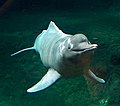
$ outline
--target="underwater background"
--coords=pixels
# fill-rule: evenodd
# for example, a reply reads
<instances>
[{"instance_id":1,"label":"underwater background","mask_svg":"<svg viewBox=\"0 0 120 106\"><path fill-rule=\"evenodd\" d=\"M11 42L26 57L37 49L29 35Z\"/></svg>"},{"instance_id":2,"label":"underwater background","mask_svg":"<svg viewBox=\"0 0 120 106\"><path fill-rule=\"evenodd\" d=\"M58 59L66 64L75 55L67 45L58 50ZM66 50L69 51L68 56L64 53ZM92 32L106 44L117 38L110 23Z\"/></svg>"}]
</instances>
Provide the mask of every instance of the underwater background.
<instances>
[{"instance_id":1,"label":"underwater background","mask_svg":"<svg viewBox=\"0 0 120 106\"><path fill-rule=\"evenodd\" d=\"M120 0L0 0L0 106L120 106ZM43 31L41 30L47 29L48 25L51 20L55 22L58 27L64 32L70 34L82 33L87 36L91 43L97 43L98 47L95 51L91 65L91 70L104 79L105 79L106 83L102 84L86 79L82 76L74 78L63 78L56 83L52 86L42 91L30 94L26 92L26 90L40 80L47 71L43 65L38 55L33 51L24 52L20 54L13 57L9 56L13 53L23 48L33 46L36 36Z\"/></svg>"}]
</instances>

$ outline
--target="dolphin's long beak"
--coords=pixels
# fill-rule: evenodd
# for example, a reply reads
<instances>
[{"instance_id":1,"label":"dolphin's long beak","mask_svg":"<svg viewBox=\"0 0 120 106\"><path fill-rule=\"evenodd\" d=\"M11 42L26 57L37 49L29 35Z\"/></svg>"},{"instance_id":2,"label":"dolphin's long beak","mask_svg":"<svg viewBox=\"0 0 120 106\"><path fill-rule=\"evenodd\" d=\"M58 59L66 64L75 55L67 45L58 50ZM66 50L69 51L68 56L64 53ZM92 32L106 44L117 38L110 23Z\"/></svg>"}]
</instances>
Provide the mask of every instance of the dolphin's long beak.
<instances>
[{"instance_id":1,"label":"dolphin's long beak","mask_svg":"<svg viewBox=\"0 0 120 106\"><path fill-rule=\"evenodd\" d=\"M98 45L96 44L91 44L91 46L93 49L97 48Z\"/></svg>"},{"instance_id":2,"label":"dolphin's long beak","mask_svg":"<svg viewBox=\"0 0 120 106\"><path fill-rule=\"evenodd\" d=\"M84 53L82 52L90 51L96 49L98 45L96 44L91 44L87 45L87 46L80 49L78 48L73 48L72 51L77 52Z\"/></svg>"},{"instance_id":3,"label":"dolphin's long beak","mask_svg":"<svg viewBox=\"0 0 120 106\"><path fill-rule=\"evenodd\" d=\"M98 45L96 44L90 44L90 46L89 47L84 49L83 52L90 51L96 49Z\"/></svg>"}]
</instances>

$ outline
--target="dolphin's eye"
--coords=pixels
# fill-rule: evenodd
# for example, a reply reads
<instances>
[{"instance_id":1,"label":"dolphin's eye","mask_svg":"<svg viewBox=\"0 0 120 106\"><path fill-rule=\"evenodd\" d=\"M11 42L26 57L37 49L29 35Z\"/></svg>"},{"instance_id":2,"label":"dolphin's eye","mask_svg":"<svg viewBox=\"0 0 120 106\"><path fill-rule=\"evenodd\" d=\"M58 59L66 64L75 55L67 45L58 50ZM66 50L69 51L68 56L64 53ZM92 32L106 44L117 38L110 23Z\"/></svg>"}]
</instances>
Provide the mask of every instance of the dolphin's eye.
<instances>
[{"instance_id":1,"label":"dolphin's eye","mask_svg":"<svg viewBox=\"0 0 120 106\"><path fill-rule=\"evenodd\" d=\"M70 49L70 46L67 48Z\"/></svg>"}]
</instances>

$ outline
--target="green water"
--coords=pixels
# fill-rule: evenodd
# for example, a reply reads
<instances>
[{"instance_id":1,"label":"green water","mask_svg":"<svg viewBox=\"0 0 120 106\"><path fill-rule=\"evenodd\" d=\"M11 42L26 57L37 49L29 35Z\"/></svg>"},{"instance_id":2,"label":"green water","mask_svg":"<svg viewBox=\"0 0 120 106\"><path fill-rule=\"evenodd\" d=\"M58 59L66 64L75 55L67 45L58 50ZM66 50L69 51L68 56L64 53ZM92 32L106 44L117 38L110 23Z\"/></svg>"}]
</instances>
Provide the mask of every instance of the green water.
<instances>
[{"instance_id":1,"label":"green water","mask_svg":"<svg viewBox=\"0 0 120 106\"><path fill-rule=\"evenodd\" d=\"M74 10L66 11L47 11L35 10L37 11L31 10L23 10L21 11L12 11L1 17L0 18L0 106L120 106L120 62L119 64L120 56L120 11L90 11L86 10L82 11L72 11ZM38 55L33 51L25 52L15 56L11 58L10 54L16 51L26 47L32 46L36 37L43 29L47 29L48 24L52 19L63 32L73 34L77 33L81 33L85 34L92 43L96 43L99 45L93 57L93 62L91 63L91 67L100 67L102 71L97 73L106 80L106 84L100 84L86 79L82 76L75 78L70 78L66 79L66 78L61 79L56 83L54 85L43 91L31 94L27 93L26 90L42 78L43 75L47 72L46 68L42 64Z\"/></svg>"}]
</instances>

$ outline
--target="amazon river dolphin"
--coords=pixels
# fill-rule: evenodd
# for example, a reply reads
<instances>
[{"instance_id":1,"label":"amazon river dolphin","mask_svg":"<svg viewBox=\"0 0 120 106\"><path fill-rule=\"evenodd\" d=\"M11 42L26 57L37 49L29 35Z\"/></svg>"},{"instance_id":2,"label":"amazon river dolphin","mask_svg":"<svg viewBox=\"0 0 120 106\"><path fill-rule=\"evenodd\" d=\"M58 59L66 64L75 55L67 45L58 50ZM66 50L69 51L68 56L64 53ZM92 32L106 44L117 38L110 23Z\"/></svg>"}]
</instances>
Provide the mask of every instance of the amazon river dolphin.
<instances>
[{"instance_id":1,"label":"amazon river dolphin","mask_svg":"<svg viewBox=\"0 0 120 106\"><path fill-rule=\"evenodd\" d=\"M78 76L82 74L87 77L91 79L93 79L101 83L105 83L105 81L101 78L98 77L89 69L90 67L91 56L93 55L93 49L94 51L97 47L97 44L91 44L85 35L81 34L77 34L73 35L63 33L55 24L55 23L51 21L49 25L47 30L43 30L41 34L38 35L36 39L33 47L28 47L30 48L23 49L11 55L12 56L13 56L21 52L34 49L35 51L39 53L41 60L44 65L48 70L47 72L39 82L32 87L27 90L27 92L35 92L43 90L51 85L62 76L65 77L71 77Z\"/></svg>"}]
</instances>

